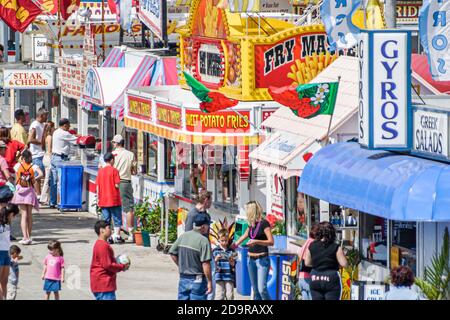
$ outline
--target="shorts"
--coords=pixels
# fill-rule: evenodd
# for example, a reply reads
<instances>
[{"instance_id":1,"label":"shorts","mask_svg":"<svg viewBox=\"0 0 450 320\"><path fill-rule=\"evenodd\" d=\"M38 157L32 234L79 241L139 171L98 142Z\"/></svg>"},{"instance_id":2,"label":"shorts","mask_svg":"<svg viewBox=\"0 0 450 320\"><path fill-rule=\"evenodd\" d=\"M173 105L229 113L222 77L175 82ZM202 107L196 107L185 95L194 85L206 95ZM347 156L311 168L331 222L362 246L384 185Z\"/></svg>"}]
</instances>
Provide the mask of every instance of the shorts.
<instances>
[{"instance_id":1,"label":"shorts","mask_svg":"<svg viewBox=\"0 0 450 320\"><path fill-rule=\"evenodd\" d=\"M45 157L41 156L43 157L37 157L32 159L33 166L34 165L35 165L39 167L44 174L45 170L45 167L43 163L43 158Z\"/></svg>"},{"instance_id":2,"label":"shorts","mask_svg":"<svg viewBox=\"0 0 450 320\"><path fill-rule=\"evenodd\" d=\"M101 208L102 210L102 217L106 222L109 226L111 223L111 219L112 219L114 223L114 227L121 227L122 225L122 207L120 206L117 206L113 207L107 207Z\"/></svg>"},{"instance_id":3,"label":"shorts","mask_svg":"<svg viewBox=\"0 0 450 320\"><path fill-rule=\"evenodd\" d=\"M9 251L0 251L0 266L8 266L9 268L11 260L10 259Z\"/></svg>"},{"instance_id":4,"label":"shorts","mask_svg":"<svg viewBox=\"0 0 450 320\"><path fill-rule=\"evenodd\" d=\"M105 292L93 293L97 301L98 300L116 300L115 290L110 292Z\"/></svg>"},{"instance_id":5,"label":"shorts","mask_svg":"<svg viewBox=\"0 0 450 320\"><path fill-rule=\"evenodd\" d=\"M17 285L16 285L9 283L7 285L7 300L16 300L17 294Z\"/></svg>"},{"instance_id":6,"label":"shorts","mask_svg":"<svg viewBox=\"0 0 450 320\"><path fill-rule=\"evenodd\" d=\"M57 280L45 279L44 282L44 286L43 290L48 293L49 292L57 292L61 290L61 281Z\"/></svg>"},{"instance_id":7,"label":"shorts","mask_svg":"<svg viewBox=\"0 0 450 320\"><path fill-rule=\"evenodd\" d=\"M121 198L123 212L127 213L133 210L134 206L134 201L133 190L131 182L126 181L121 181L119 187Z\"/></svg>"}]
</instances>

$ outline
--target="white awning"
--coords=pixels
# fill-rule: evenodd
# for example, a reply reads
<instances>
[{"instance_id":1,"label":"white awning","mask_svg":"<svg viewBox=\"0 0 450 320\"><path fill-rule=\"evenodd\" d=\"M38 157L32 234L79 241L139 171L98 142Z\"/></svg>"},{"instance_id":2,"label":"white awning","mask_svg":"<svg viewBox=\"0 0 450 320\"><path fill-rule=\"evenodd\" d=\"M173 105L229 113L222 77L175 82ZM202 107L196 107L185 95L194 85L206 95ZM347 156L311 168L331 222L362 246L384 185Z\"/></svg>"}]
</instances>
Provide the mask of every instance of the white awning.
<instances>
[{"instance_id":1,"label":"white awning","mask_svg":"<svg viewBox=\"0 0 450 320\"><path fill-rule=\"evenodd\" d=\"M250 154L254 167L262 167L273 173L286 177L295 175L299 177L305 164L303 156L308 153L313 153L320 149L321 144L326 136L330 120L330 115L320 115L310 119L305 119L298 117L287 107L280 106L280 108L261 124L265 127L275 129L276 133L271 136ZM313 83L334 82L341 76L336 104L330 130L330 135L352 118L358 111L358 59L354 57L341 56L310 82ZM357 128L355 123L355 133Z\"/></svg>"},{"instance_id":2,"label":"white awning","mask_svg":"<svg viewBox=\"0 0 450 320\"><path fill-rule=\"evenodd\" d=\"M85 84L83 90L82 98L88 102L103 107L109 107L120 95L126 88L132 77L136 71L137 66L132 68L101 67L92 67L87 71Z\"/></svg>"},{"instance_id":3,"label":"white awning","mask_svg":"<svg viewBox=\"0 0 450 320\"><path fill-rule=\"evenodd\" d=\"M248 156L252 159L254 168L260 168L266 170L283 178L287 179L293 176L300 176L303 169L309 157L311 157L315 152L321 148L320 144L316 142L312 143L309 147L305 148L301 140L300 141L296 135L286 132L280 131L272 135L252 152Z\"/></svg>"}]
</instances>

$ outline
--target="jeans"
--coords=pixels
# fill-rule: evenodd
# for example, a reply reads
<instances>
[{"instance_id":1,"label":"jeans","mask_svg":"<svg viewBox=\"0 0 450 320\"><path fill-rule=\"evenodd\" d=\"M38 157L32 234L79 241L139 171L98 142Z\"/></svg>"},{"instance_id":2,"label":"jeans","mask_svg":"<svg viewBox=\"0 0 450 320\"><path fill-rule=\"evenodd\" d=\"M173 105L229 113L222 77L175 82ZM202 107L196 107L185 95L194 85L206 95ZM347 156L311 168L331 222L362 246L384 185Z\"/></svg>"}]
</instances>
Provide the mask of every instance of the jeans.
<instances>
[{"instance_id":1,"label":"jeans","mask_svg":"<svg viewBox=\"0 0 450 320\"><path fill-rule=\"evenodd\" d=\"M53 154L51 160L51 167L50 188L50 201L49 205L52 206L56 206L57 204L57 195L58 171L57 164L60 162L64 161L68 161L68 156L63 155L63 156Z\"/></svg>"},{"instance_id":2,"label":"jeans","mask_svg":"<svg viewBox=\"0 0 450 320\"><path fill-rule=\"evenodd\" d=\"M270 265L270 260L268 256L263 257L256 259L248 258L248 268L250 279L251 284L254 294L254 300L271 300L267 287L267 283Z\"/></svg>"},{"instance_id":3,"label":"jeans","mask_svg":"<svg viewBox=\"0 0 450 320\"><path fill-rule=\"evenodd\" d=\"M117 206L113 207L104 207L100 209L102 209L102 213L103 221L104 219L109 226L111 223L111 219L112 219L114 223L114 227L119 228L122 226L122 207L120 206Z\"/></svg>"},{"instance_id":4,"label":"jeans","mask_svg":"<svg viewBox=\"0 0 450 320\"><path fill-rule=\"evenodd\" d=\"M298 285L301 292L302 298L302 300L312 300L310 286L311 282L311 278L302 278L298 279Z\"/></svg>"},{"instance_id":5,"label":"jeans","mask_svg":"<svg viewBox=\"0 0 450 320\"><path fill-rule=\"evenodd\" d=\"M115 290L111 292L105 292L93 293L97 301L98 300L116 300Z\"/></svg>"},{"instance_id":6,"label":"jeans","mask_svg":"<svg viewBox=\"0 0 450 320\"><path fill-rule=\"evenodd\" d=\"M45 170L45 168L43 162L43 158L45 157L41 156L43 157L37 157L32 159L32 164L38 166L44 174Z\"/></svg>"},{"instance_id":7,"label":"jeans","mask_svg":"<svg viewBox=\"0 0 450 320\"><path fill-rule=\"evenodd\" d=\"M207 300L207 295L206 293L207 289L207 280L205 276L199 275L200 276L194 275L184 275L180 274L180 277L178 291L178 300Z\"/></svg>"}]
</instances>

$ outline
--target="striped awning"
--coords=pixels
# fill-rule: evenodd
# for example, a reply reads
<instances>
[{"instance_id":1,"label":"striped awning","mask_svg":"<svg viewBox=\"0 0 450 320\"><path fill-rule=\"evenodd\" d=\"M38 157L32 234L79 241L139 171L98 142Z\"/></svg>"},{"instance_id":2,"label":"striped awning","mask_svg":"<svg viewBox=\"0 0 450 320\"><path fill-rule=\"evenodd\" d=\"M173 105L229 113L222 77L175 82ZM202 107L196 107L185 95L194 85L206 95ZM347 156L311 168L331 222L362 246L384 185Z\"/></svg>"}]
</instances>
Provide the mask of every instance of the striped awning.
<instances>
[{"instance_id":1,"label":"striped awning","mask_svg":"<svg viewBox=\"0 0 450 320\"><path fill-rule=\"evenodd\" d=\"M117 119L122 120L124 116L124 98L126 89L129 88L148 86L151 82L152 77L155 73L157 61L155 57L146 56L141 62L132 78L125 89L113 103L111 106L111 116Z\"/></svg>"},{"instance_id":2,"label":"striped awning","mask_svg":"<svg viewBox=\"0 0 450 320\"><path fill-rule=\"evenodd\" d=\"M124 55L124 52L119 48L113 48L103 63L102 63L101 67L119 67L120 62ZM87 110L92 111L99 111L103 109L103 107L95 105L81 98L80 103L81 107Z\"/></svg>"},{"instance_id":3,"label":"striped awning","mask_svg":"<svg viewBox=\"0 0 450 320\"><path fill-rule=\"evenodd\" d=\"M188 132L173 129L165 128L143 121L130 118L125 115L125 126L149 133L177 142L190 144L213 145L233 145L237 146L248 145L258 145L262 142L262 137L258 135L215 135L195 134Z\"/></svg>"},{"instance_id":4,"label":"striped awning","mask_svg":"<svg viewBox=\"0 0 450 320\"><path fill-rule=\"evenodd\" d=\"M102 64L101 67L119 67L119 64L121 60L124 55L124 52L119 48L113 48L105 60Z\"/></svg>"}]
</instances>

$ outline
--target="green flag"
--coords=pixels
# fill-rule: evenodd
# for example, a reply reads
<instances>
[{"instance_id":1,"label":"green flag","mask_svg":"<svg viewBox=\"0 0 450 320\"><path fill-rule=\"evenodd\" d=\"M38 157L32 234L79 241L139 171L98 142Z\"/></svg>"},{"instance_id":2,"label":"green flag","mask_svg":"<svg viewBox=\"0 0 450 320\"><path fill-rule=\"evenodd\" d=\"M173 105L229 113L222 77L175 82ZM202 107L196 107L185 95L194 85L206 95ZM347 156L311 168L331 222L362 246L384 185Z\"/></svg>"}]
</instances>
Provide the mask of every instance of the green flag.
<instances>
[{"instance_id":1,"label":"green flag","mask_svg":"<svg viewBox=\"0 0 450 320\"><path fill-rule=\"evenodd\" d=\"M307 99L312 110L318 110L312 113L307 116L307 118L311 118L320 115L332 115L335 107L339 83L340 82L331 82L327 83L311 83L303 85L299 85L296 90L300 99Z\"/></svg>"}]
</instances>

